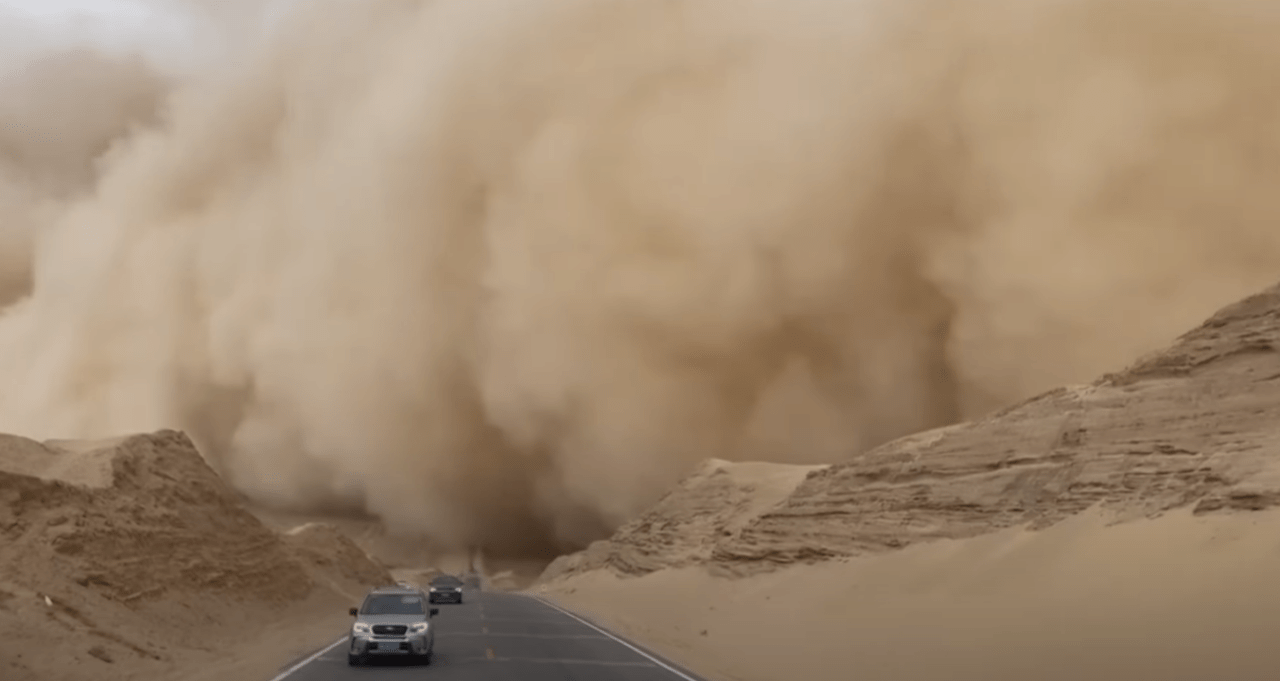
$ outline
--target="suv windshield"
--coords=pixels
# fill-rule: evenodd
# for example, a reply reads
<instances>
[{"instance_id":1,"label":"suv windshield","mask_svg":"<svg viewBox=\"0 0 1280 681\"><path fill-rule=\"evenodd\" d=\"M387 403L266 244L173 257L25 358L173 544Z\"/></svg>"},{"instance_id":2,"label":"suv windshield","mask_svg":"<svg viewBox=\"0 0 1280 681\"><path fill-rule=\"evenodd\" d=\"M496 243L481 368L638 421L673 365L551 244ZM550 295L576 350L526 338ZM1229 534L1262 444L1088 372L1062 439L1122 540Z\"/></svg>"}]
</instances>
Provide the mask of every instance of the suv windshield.
<instances>
[{"instance_id":1,"label":"suv windshield","mask_svg":"<svg viewBox=\"0 0 1280 681\"><path fill-rule=\"evenodd\" d=\"M364 603L360 613L367 615L416 615L425 613L421 597L417 595L399 594L370 595Z\"/></svg>"}]
</instances>

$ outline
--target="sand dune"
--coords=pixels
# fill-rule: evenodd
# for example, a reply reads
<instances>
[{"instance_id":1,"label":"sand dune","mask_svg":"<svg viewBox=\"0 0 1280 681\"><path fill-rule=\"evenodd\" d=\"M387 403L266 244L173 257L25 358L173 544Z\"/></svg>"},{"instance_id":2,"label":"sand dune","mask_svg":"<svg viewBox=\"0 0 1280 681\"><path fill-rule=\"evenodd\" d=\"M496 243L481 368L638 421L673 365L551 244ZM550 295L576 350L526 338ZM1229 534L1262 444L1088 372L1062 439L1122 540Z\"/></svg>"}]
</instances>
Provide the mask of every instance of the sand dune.
<instances>
[{"instance_id":1,"label":"sand dune","mask_svg":"<svg viewBox=\"0 0 1280 681\"><path fill-rule=\"evenodd\" d=\"M1280 540L1280 455L1280 286L1226 308L1167 348L1088 385L1060 388L982 419L893 441L851 462L806 470L770 466L770 478L797 481L784 495L766 484L755 494L729 480L751 474L744 464L713 464L684 483L681 490L723 490L709 495L673 493L650 512L583 554L562 559L549 569L539 590L627 632L714 678L746 681L790 678L916 681L1119 679L1274 679L1280 656L1269 636L1280 624Z\"/></svg>"},{"instance_id":2,"label":"sand dune","mask_svg":"<svg viewBox=\"0 0 1280 681\"><path fill-rule=\"evenodd\" d=\"M620 529L612 539L595 542L584 551L557 558L543 573L542 580L605 567L627 574L644 574L658 569L708 563L718 544L758 520L759 516L787 498L804 479L807 473L823 467L759 463L733 463L721 460L710 460L665 496L649 511Z\"/></svg>"},{"instance_id":3,"label":"sand dune","mask_svg":"<svg viewBox=\"0 0 1280 681\"><path fill-rule=\"evenodd\" d=\"M333 527L311 524L282 535L268 529L240 505L239 497L209 468L186 436L173 430L154 433L97 441L35 441L8 435L0 435L0 675L5 681L140 678L155 679L240 678L273 670L292 651L304 651L317 637L328 638L347 607L368 585L387 582L391 575ZM49 655L48 641L60 641L56 655ZM284 621L291 625L272 632L270 625Z\"/></svg>"}]
</instances>

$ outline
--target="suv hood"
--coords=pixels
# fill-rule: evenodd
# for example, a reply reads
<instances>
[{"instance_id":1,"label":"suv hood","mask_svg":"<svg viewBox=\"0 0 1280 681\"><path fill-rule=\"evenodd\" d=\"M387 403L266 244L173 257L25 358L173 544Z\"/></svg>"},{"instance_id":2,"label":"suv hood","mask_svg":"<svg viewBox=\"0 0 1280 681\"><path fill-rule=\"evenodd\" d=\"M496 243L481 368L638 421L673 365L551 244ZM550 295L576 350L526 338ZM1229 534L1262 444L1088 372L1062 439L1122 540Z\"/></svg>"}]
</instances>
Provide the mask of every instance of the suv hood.
<instances>
[{"instance_id":1,"label":"suv hood","mask_svg":"<svg viewBox=\"0 0 1280 681\"><path fill-rule=\"evenodd\" d=\"M401 624L408 625L416 623L428 621L429 617L425 614L409 615L384 614L386 615L359 615L356 622L372 625L383 624Z\"/></svg>"}]
</instances>

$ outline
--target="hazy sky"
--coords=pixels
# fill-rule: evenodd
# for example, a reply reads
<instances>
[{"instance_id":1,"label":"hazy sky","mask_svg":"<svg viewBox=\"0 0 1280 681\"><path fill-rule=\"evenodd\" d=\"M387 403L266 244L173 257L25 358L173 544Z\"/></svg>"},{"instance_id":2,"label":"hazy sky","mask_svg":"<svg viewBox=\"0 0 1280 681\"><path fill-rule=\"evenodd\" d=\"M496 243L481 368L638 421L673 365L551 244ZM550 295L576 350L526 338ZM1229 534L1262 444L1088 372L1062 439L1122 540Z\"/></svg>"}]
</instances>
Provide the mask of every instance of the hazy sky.
<instances>
[{"instance_id":1,"label":"hazy sky","mask_svg":"<svg viewBox=\"0 0 1280 681\"><path fill-rule=\"evenodd\" d=\"M180 68L191 53L191 45L197 41L197 33L191 19L175 13L158 11L155 6L136 0L0 0L0 43L6 35L23 44L7 46L8 50L0 49L0 55L20 56L42 47L57 47L71 45L89 45L109 51L139 51L152 57L163 69Z\"/></svg>"},{"instance_id":2,"label":"hazy sky","mask_svg":"<svg viewBox=\"0 0 1280 681\"><path fill-rule=\"evenodd\" d=\"M139 5L129 0L0 0L0 5L37 15L62 16L78 13L104 15L128 15L148 11Z\"/></svg>"},{"instance_id":3,"label":"hazy sky","mask_svg":"<svg viewBox=\"0 0 1280 681\"><path fill-rule=\"evenodd\" d=\"M195 15L179 11L181 3L169 3L169 10L154 0L0 0L0 36L35 31L41 41L88 43L110 48L141 48L148 53L172 55L186 51L203 36L200 25L204 22ZM275 21L306 0L259 0L251 3L241 1L235 4L239 7L252 7L262 23L257 28L269 28ZM0 52L4 52L4 45L0 45Z\"/></svg>"},{"instance_id":4,"label":"hazy sky","mask_svg":"<svg viewBox=\"0 0 1280 681\"><path fill-rule=\"evenodd\" d=\"M72 27L91 27L97 30L112 30L125 33L132 33L142 28L148 19L155 20L160 16L151 8L132 0L0 0L0 9L56 25Z\"/></svg>"}]
</instances>

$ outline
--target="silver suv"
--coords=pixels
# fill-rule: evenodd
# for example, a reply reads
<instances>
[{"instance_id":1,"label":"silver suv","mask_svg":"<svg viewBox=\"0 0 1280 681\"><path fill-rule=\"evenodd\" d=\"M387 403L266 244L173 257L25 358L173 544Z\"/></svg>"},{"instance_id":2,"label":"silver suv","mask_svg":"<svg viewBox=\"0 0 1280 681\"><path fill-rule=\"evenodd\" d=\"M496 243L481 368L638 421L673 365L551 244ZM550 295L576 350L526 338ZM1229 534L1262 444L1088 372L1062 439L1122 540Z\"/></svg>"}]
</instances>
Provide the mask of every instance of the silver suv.
<instances>
[{"instance_id":1,"label":"silver suv","mask_svg":"<svg viewBox=\"0 0 1280 681\"><path fill-rule=\"evenodd\" d=\"M351 608L349 613L356 618L349 635L348 660L349 665L361 665L374 655L414 656L429 665L432 656L435 632L430 620L440 612L438 608L427 608L428 597L420 588L405 584L395 586L378 588L369 592L360 608Z\"/></svg>"}]
</instances>

